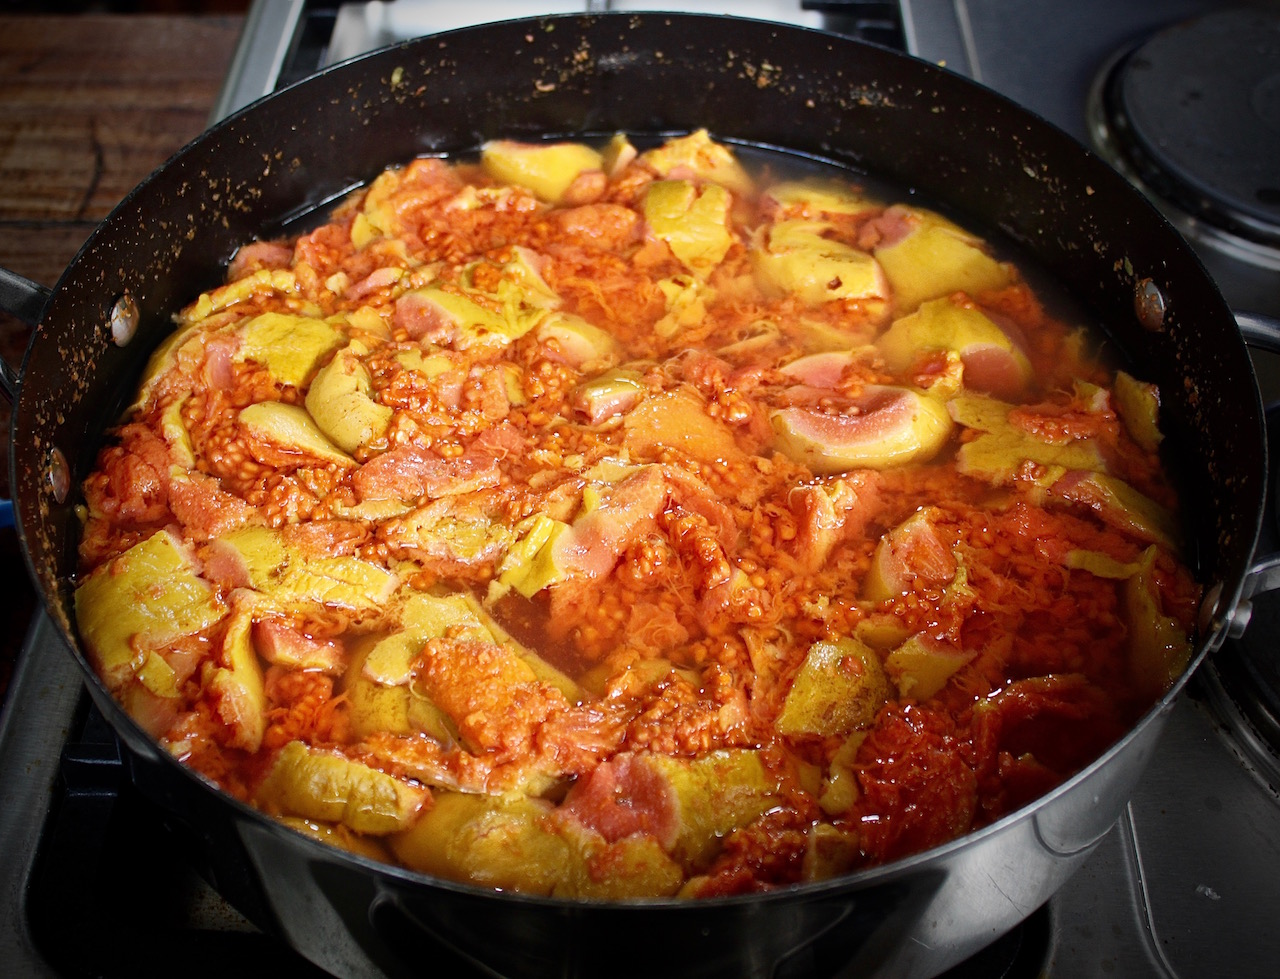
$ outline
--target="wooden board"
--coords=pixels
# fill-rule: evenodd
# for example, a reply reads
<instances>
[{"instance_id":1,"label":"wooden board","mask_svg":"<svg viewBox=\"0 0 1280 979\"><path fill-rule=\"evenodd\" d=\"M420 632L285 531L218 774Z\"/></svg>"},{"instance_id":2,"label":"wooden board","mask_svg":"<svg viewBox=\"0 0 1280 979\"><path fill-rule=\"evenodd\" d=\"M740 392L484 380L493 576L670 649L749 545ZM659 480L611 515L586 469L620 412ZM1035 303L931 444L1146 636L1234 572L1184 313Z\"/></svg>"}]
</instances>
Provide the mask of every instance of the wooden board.
<instances>
[{"instance_id":1,"label":"wooden board","mask_svg":"<svg viewBox=\"0 0 1280 979\"><path fill-rule=\"evenodd\" d=\"M88 14L60 16L0 16L0 266L52 287L93 229L132 188L205 128L238 40L243 20L241 16L205 16ZM16 368L30 337L29 328L0 313L0 353ZM7 401L0 401L1 443L7 460L9 411ZM4 466L0 495L8 495L8 468Z\"/></svg>"},{"instance_id":2,"label":"wooden board","mask_svg":"<svg viewBox=\"0 0 1280 979\"><path fill-rule=\"evenodd\" d=\"M52 287L90 233L124 195L178 149L202 131L228 69L243 21L241 16L90 15L0 16L0 265ZM0 600L0 703L36 601L13 529L0 530L0 559L9 583ZM17 369L31 334L28 327L0 312L0 353ZM8 498L9 402L0 397L0 497Z\"/></svg>"}]
</instances>

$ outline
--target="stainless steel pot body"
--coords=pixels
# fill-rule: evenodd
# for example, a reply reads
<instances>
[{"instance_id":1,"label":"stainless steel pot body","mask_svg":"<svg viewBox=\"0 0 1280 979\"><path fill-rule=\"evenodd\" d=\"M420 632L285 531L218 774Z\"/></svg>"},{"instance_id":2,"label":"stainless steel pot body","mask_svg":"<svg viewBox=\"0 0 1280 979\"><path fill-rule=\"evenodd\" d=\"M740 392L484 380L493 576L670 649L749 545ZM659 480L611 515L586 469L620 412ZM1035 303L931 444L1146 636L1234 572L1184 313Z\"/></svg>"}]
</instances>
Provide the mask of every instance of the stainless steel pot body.
<instances>
[{"instance_id":1,"label":"stainless steel pot body","mask_svg":"<svg viewBox=\"0 0 1280 979\"><path fill-rule=\"evenodd\" d=\"M677 975L715 977L930 977L974 955L1036 910L1066 881L1115 823L1160 737L1164 712L1156 712L1089 769L1030 808L953 844L871 872L790 890L690 904L670 901L596 904L499 894L426 879L348 855L281 829L253 811L227 801L211 806L207 787L191 779L174 779L169 761L143 734L127 737L135 782L181 820L212 883L261 926L276 932L334 975L409 977L429 971L448 976L556 977Z\"/></svg>"},{"instance_id":2,"label":"stainless steel pot body","mask_svg":"<svg viewBox=\"0 0 1280 979\"><path fill-rule=\"evenodd\" d=\"M1129 184L1064 134L994 94L944 70L861 42L774 24L719 17L618 14L509 22L425 38L351 61L257 103L211 129L152 175L105 220L52 291L1 281L6 305L40 323L17 377L10 459L17 522L32 576L101 710L123 739L134 781L181 823L214 884L262 928L277 932L335 975L406 974L437 968L449 974L557 976L682 974L692 976L935 975L987 943L1044 903L1114 823L1153 748L1166 712L1187 676L1103 757L1047 797L968 838L886 867L774 893L704 902L574 903L480 891L410 874L321 846L220 795L168 756L113 703L83 656L72 615L76 536L75 487L92 462L103 431L126 402L150 351L169 330L172 311L220 280L237 245L294 226L387 166L420 154L466 152L489 138L669 133L706 126L720 139L826 160L918 192L977 229L1010 239L1060 282L1107 334L1117 356L1161 387L1169 461L1181 477L1192 559L1208 593L1192 669L1223 639L1245 579L1262 512L1265 468L1262 409L1246 348L1222 299L1186 243Z\"/></svg>"}]
</instances>

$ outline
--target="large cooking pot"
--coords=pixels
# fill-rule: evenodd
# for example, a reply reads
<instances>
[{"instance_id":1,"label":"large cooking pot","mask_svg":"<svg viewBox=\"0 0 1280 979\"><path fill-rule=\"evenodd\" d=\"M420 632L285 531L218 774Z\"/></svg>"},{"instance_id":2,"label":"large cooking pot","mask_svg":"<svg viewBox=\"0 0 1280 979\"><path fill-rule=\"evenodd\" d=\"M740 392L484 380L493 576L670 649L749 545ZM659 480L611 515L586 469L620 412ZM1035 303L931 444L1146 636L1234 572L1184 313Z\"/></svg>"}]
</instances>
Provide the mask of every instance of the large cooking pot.
<instances>
[{"instance_id":1,"label":"large cooking pot","mask_svg":"<svg viewBox=\"0 0 1280 979\"><path fill-rule=\"evenodd\" d=\"M487 138L662 133L708 127L718 140L783 148L888 179L952 209L975 229L1009 238L1045 266L1105 329L1118 357L1161 386L1168 461L1182 482L1190 555L1207 595L1190 672L1224 639L1248 577L1265 495L1263 417L1249 357L1234 319L1188 245L1124 180L1065 135L1002 98L942 69L865 43L774 24L721 17L617 14L508 22L429 37L353 60L261 101L209 130L151 176L104 221L51 292L8 275L3 288L7 306L38 325L18 378L6 367L3 380L16 387L10 461L17 524L31 573L99 708L120 735L135 783L192 831L213 884L251 919L336 975L386 974L792 976L823 974L926 976L956 964L1037 909L1085 858L1118 817L1186 676L1101 758L1046 797L964 839L890 865L771 893L698 902L585 903L497 893L433 879L322 846L223 796L172 759L113 702L88 665L72 619L77 486L178 307L221 280L229 256L245 240L277 234L392 164L420 154L468 150Z\"/></svg>"}]
</instances>

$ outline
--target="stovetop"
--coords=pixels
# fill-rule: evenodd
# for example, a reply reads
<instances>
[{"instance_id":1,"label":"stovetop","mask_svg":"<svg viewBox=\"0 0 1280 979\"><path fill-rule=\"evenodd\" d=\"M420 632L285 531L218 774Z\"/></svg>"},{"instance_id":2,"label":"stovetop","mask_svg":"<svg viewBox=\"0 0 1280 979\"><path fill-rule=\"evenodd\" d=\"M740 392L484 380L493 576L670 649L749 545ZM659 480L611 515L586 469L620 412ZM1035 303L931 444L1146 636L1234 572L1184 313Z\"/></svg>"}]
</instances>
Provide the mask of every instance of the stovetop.
<instances>
[{"instance_id":1,"label":"stovetop","mask_svg":"<svg viewBox=\"0 0 1280 979\"><path fill-rule=\"evenodd\" d=\"M188 975L319 975L315 968L237 915L182 859L182 831L135 794L124 774L114 737L87 702L78 668L53 626L41 615L32 624L0 718L0 956L7 974L42 976L134 976L171 971L177 961ZM1271 976L1280 957L1280 937L1271 920L1280 902L1280 764L1221 683L1241 660L1230 646L1194 679L1175 706L1155 757L1116 827L1061 890L1019 928L955 971L954 976L1067 979L1112 975L1127 977ZM327 4L294 0L256 0L214 118L337 60L419 33L517 14L578 10L655 8L740 13L842 31L946 65L1003 92L1087 143L1094 139L1090 95L1115 55L1166 25L1217 7L1211 0L982 0L812 0L644 4L627 0L546 3L494 0L468 7L444 0ZM1280 316L1280 269L1218 269L1222 256L1211 246L1200 246L1229 303ZM1280 602L1264 602L1244 643L1267 651L1280 629Z\"/></svg>"}]
</instances>

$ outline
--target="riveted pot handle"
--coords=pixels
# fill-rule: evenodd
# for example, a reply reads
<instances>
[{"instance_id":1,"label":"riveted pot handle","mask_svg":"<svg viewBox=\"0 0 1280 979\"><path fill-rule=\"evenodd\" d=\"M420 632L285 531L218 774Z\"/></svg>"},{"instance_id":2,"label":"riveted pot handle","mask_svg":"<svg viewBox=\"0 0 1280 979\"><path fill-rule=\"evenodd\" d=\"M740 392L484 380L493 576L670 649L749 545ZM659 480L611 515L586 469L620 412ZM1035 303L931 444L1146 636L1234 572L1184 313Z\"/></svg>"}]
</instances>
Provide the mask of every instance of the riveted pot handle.
<instances>
[{"instance_id":1,"label":"riveted pot handle","mask_svg":"<svg viewBox=\"0 0 1280 979\"><path fill-rule=\"evenodd\" d=\"M7 269L0 268L0 309L14 316L29 326L36 327L40 322L52 293L49 289ZM16 398L20 379L19 372L4 359L0 357L0 384L11 403Z\"/></svg>"},{"instance_id":2,"label":"riveted pot handle","mask_svg":"<svg viewBox=\"0 0 1280 979\"><path fill-rule=\"evenodd\" d=\"M1239 638L1246 631L1252 612L1252 597L1280 589L1280 553L1255 554L1245 577L1241 597L1232 613L1228 633L1232 638ZM1280 355L1280 321L1273 317L1256 313L1240 311L1233 313L1242 335L1249 346ZM1268 492L1268 501L1272 499L1276 489L1273 485Z\"/></svg>"},{"instance_id":3,"label":"riveted pot handle","mask_svg":"<svg viewBox=\"0 0 1280 979\"><path fill-rule=\"evenodd\" d=\"M1248 345L1274 353L1280 354L1280 321L1273 317L1262 314L1245 311L1236 311L1234 316L1243 337Z\"/></svg>"},{"instance_id":4,"label":"riveted pot handle","mask_svg":"<svg viewBox=\"0 0 1280 979\"><path fill-rule=\"evenodd\" d=\"M0 309L32 327L37 327L43 317L45 309L52 294L51 290L0 266ZM16 400L20 382L20 371L0 356L0 388L11 404ZM0 528L13 526L12 500L0 498Z\"/></svg>"}]
</instances>

